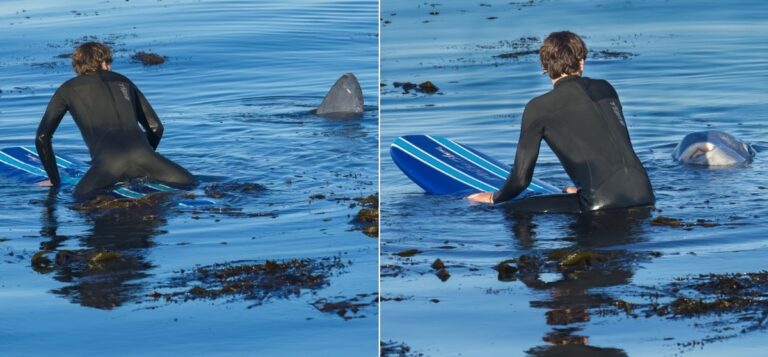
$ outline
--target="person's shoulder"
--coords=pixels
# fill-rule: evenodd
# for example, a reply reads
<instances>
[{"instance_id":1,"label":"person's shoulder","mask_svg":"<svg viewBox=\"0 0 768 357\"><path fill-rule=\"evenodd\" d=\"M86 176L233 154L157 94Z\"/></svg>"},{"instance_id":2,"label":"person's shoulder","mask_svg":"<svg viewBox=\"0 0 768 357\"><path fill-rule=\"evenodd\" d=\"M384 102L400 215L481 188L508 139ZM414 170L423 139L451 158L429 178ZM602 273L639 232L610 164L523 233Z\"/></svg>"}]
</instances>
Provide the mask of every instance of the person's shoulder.
<instances>
[{"instance_id":1,"label":"person's shoulder","mask_svg":"<svg viewBox=\"0 0 768 357\"><path fill-rule=\"evenodd\" d=\"M83 79L79 76L80 75L73 77L65 81L60 85L56 91L57 93L62 94L67 91L81 83Z\"/></svg>"},{"instance_id":2,"label":"person's shoulder","mask_svg":"<svg viewBox=\"0 0 768 357\"><path fill-rule=\"evenodd\" d=\"M552 90L551 90L543 94L537 96L528 101L526 105L526 110L534 110L547 107L553 99L554 94Z\"/></svg>"},{"instance_id":3,"label":"person's shoulder","mask_svg":"<svg viewBox=\"0 0 768 357\"><path fill-rule=\"evenodd\" d=\"M590 91L596 93L602 93L601 97L609 96L614 97L618 97L618 94L614 87L607 80L601 79L595 79L584 77L584 79L588 81L588 88L590 88Z\"/></svg>"},{"instance_id":4,"label":"person's shoulder","mask_svg":"<svg viewBox=\"0 0 768 357\"><path fill-rule=\"evenodd\" d=\"M131 80L124 75L120 73L113 71L105 71L105 77L107 77L111 80L121 81L130 82L132 83Z\"/></svg>"},{"instance_id":5,"label":"person's shoulder","mask_svg":"<svg viewBox=\"0 0 768 357\"><path fill-rule=\"evenodd\" d=\"M591 86L595 86L599 88L603 88L613 90L615 91L614 87L611 85L609 81L602 79L596 79L587 77L582 77L586 80L589 81Z\"/></svg>"}]
</instances>

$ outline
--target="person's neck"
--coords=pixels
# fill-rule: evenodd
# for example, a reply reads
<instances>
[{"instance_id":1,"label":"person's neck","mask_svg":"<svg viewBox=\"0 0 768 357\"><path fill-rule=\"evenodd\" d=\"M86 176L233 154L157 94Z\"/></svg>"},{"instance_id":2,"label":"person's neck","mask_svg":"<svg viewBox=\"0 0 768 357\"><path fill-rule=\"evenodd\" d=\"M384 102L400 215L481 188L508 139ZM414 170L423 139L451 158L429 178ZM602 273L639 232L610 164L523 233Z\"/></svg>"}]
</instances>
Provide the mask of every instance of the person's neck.
<instances>
[{"instance_id":1,"label":"person's neck","mask_svg":"<svg viewBox=\"0 0 768 357\"><path fill-rule=\"evenodd\" d=\"M581 76L581 73L574 73L570 74L563 74L559 77L557 78L551 79L552 85L554 85L559 81L562 79L573 76Z\"/></svg>"}]
</instances>

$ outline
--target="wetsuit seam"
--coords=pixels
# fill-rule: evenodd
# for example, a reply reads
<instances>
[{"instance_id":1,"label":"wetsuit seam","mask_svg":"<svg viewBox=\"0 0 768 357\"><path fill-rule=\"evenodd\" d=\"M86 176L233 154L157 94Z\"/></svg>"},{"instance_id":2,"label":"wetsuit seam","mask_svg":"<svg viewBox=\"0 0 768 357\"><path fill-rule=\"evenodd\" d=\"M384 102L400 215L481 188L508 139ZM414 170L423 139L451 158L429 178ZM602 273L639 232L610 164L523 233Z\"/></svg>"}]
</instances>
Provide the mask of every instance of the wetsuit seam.
<instances>
[{"instance_id":1,"label":"wetsuit seam","mask_svg":"<svg viewBox=\"0 0 768 357\"><path fill-rule=\"evenodd\" d=\"M609 138L614 149L619 149L618 142L614 128L612 124L601 109L596 101L594 101L585 88L576 82L576 86L583 95L585 95L592 107L599 115L608 132ZM606 183L617 173L622 170L626 171L629 169L625 155L619 155L622 162L622 167L613 169L608 177L602 180L596 185L594 183L591 185L594 193L597 193L602 186ZM591 177L591 165L590 168L590 179ZM597 196L594 194L593 198Z\"/></svg>"}]
</instances>

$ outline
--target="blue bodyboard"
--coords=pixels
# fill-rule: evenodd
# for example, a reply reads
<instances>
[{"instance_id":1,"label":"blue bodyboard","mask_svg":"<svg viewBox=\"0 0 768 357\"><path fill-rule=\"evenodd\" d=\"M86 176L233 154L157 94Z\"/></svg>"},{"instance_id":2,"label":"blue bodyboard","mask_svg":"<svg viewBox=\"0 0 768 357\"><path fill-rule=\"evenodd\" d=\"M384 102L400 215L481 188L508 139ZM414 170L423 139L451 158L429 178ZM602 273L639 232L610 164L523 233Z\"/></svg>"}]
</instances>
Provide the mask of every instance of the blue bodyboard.
<instances>
[{"instance_id":1,"label":"blue bodyboard","mask_svg":"<svg viewBox=\"0 0 768 357\"><path fill-rule=\"evenodd\" d=\"M494 192L501 188L510 172L511 167L467 146L442 137L425 135L410 135L397 138L393 143L390 150L391 157L395 163L412 181L431 194L461 196L483 191ZM561 193L561 189L542 181L534 178L527 189L518 195L515 199L522 199L530 196Z\"/></svg>"},{"instance_id":2,"label":"blue bodyboard","mask_svg":"<svg viewBox=\"0 0 768 357\"><path fill-rule=\"evenodd\" d=\"M0 149L0 175L25 184L34 184L47 180L48 178L35 148L19 146ZM140 182L120 183L113 186L109 194L116 198L129 198L134 199L158 192L177 192L178 190L163 184L146 180ZM74 186L89 168L88 164L67 156L57 155L56 160L61 180L63 186Z\"/></svg>"}]
</instances>

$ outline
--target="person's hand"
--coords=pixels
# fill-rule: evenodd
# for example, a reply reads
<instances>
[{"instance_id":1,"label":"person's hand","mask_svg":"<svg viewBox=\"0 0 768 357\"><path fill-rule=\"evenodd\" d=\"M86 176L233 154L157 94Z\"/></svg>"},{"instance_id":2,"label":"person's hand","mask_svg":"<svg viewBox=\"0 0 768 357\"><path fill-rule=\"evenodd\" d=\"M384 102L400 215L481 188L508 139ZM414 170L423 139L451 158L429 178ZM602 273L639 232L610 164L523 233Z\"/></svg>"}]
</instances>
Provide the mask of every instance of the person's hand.
<instances>
[{"instance_id":1,"label":"person's hand","mask_svg":"<svg viewBox=\"0 0 768 357\"><path fill-rule=\"evenodd\" d=\"M489 192L479 192L481 193L477 193L467 196L468 200L473 202L486 203L493 204L493 193Z\"/></svg>"},{"instance_id":2,"label":"person's hand","mask_svg":"<svg viewBox=\"0 0 768 357\"><path fill-rule=\"evenodd\" d=\"M564 194L565 193L570 194L577 193L578 189L576 187L572 186L569 186L563 189Z\"/></svg>"},{"instance_id":3,"label":"person's hand","mask_svg":"<svg viewBox=\"0 0 768 357\"><path fill-rule=\"evenodd\" d=\"M49 187L53 186L52 182L49 180L45 180L47 181L44 181L36 183L36 186L43 187Z\"/></svg>"}]
</instances>

